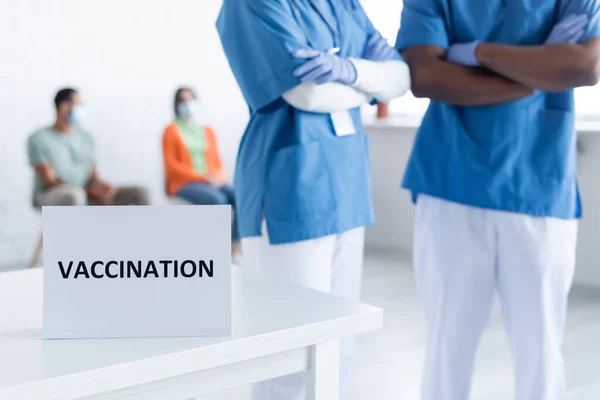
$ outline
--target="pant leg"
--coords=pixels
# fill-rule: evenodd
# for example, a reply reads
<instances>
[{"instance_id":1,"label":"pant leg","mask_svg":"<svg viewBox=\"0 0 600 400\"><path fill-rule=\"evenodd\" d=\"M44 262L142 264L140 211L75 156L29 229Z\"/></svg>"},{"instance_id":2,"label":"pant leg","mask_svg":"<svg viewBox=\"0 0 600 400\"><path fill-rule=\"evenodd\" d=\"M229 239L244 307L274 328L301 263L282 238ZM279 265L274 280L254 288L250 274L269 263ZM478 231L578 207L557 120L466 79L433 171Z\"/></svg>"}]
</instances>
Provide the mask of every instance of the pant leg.
<instances>
[{"instance_id":1,"label":"pant leg","mask_svg":"<svg viewBox=\"0 0 600 400\"><path fill-rule=\"evenodd\" d=\"M488 221L488 211L458 204L427 196L420 195L418 199L414 248L414 264L417 287L424 309L429 330L421 399L426 400L467 400L470 395L471 381L478 344L489 319L495 291L495 243L493 230Z\"/></svg>"},{"instance_id":2,"label":"pant leg","mask_svg":"<svg viewBox=\"0 0 600 400\"><path fill-rule=\"evenodd\" d=\"M65 184L55 186L36 195L35 202L37 207L48 206L80 206L87 205L88 203L87 195L84 188L77 186Z\"/></svg>"},{"instance_id":3,"label":"pant leg","mask_svg":"<svg viewBox=\"0 0 600 400\"><path fill-rule=\"evenodd\" d=\"M183 186L175 195L195 205L224 205L229 204L227 196L217 188L207 183L190 183L190 184Z\"/></svg>"},{"instance_id":4,"label":"pant leg","mask_svg":"<svg viewBox=\"0 0 600 400\"><path fill-rule=\"evenodd\" d=\"M280 245L269 245L268 238L265 234L261 237L242 239L242 246L244 253L244 258L248 266L274 279L298 284L328 293L331 289L332 283L332 275L331 271L336 243L336 236L330 236L318 239ZM255 384L252 391L252 400L305 400L305 373L297 373Z\"/></svg>"},{"instance_id":5,"label":"pant leg","mask_svg":"<svg viewBox=\"0 0 600 400\"><path fill-rule=\"evenodd\" d=\"M572 284L575 265L578 222L574 220L563 220L547 218L537 218L521 215L505 213L498 213L499 239L499 260L498 279L499 295L505 325L511 345L515 365L516 395L517 400L565 400L567 395L564 365L561 349L567 310L567 298Z\"/></svg>"},{"instance_id":6,"label":"pant leg","mask_svg":"<svg viewBox=\"0 0 600 400\"><path fill-rule=\"evenodd\" d=\"M352 301L359 301L361 296L364 254L365 228L359 228L344 233L336 237L333 259L331 285L331 294ZM341 358L340 373L340 399L345 400L350 399L354 370L355 372L356 346L356 341L354 337L342 339L340 351Z\"/></svg>"},{"instance_id":7,"label":"pant leg","mask_svg":"<svg viewBox=\"0 0 600 400\"><path fill-rule=\"evenodd\" d=\"M228 203L232 208L232 241L239 241L240 237L238 225L237 220L238 220L237 215L236 201L235 192L233 187L229 185L225 185L220 188L220 191L226 196Z\"/></svg>"},{"instance_id":8,"label":"pant leg","mask_svg":"<svg viewBox=\"0 0 600 400\"><path fill-rule=\"evenodd\" d=\"M150 196L149 192L147 188L135 186L117 187L117 192L113 201L114 205L150 205Z\"/></svg>"},{"instance_id":9,"label":"pant leg","mask_svg":"<svg viewBox=\"0 0 600 400\"><path fill-rule=\"evenodd\" d=\"M235 211L235 196L232 188L223 187L219 188L206 183L191 183L181 188L175 195L195 205L231 205L233 211ZM232 213L232 234L231 238L233 243L239 241L239 232L237 228L237 221L235 216L235 212Z\"/></svg>"}]
</instances>

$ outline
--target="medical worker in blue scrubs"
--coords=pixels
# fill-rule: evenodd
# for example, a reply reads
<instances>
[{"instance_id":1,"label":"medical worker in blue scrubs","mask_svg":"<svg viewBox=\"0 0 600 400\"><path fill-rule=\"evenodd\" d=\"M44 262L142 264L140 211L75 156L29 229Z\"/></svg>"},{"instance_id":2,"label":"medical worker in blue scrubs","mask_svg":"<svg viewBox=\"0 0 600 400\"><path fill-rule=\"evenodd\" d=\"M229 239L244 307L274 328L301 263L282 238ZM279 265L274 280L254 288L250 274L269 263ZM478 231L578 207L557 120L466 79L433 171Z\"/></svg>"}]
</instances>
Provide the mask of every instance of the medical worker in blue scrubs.
<instances>
[{"instance_id":1,"label":"medical worker in blue scrubs","mask_svg":"<svg viewBox=\"0 0 600 400\"><path fill-rule=\"evenodd\" d=\"M489 317L494 295L497 291L514 359L517 400L561 400L566 398L566 382L561 347L567 307L567 297L573 280L577 229L581 211L576 172L576 136L574 128L574 87L596 85L600 72L600 3L596 0L405 0L397 45L410 68L414 95L432 100L418 133L403 183L418 202L414 246L416 280L430 330L427 349L422 394L424 400L468 400L476 350Z\"/></svg>"},{"instance_id":2,"label":"medical worker in blue scrubs","mask_svg":"<svg viewBox=\"0 0 600 400\"><path fill-rule=\"evenodd\" d=\"M368 138L361 123L360 106L374 100L386 102L405 93L410 85L409 71L396 50L376 31L357 0L224 0L217 26L227 58L250 109L250 120L239 149L235 181L239 220L244 257L266 274L349 299L358 300L360 295L363 255L364 227L374 222L371 193ZM304 398L304 374L296 374L260 384L254 388L254 400L299 400ZM351 343L343 343L341 351L340 398L347 398L352 350Z\"/></svg>"}]
</instances>

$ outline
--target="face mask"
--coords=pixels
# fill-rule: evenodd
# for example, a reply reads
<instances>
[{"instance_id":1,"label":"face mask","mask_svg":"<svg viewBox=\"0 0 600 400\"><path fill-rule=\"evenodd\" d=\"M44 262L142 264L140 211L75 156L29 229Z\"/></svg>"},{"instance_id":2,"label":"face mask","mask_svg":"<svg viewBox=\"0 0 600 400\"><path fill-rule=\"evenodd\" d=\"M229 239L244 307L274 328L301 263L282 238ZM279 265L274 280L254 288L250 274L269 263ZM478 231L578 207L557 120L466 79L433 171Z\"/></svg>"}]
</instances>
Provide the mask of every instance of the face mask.
<instances>
[{"instance_id":1,"label":"face mask","mask_svg":"<svg viewBox=\"0 0 600 400\"><path fill-rule=\"evenodd\" d=\"M187 121L191 121L200 122L201 116L200 103L194 100L190 100L192 101L187 101L182 103L178 106L178 110L179 118Z\"/></svg>"},{"instance_id":2,"label":"face mask","mask_svg":"<svg viewBox=\"0 0 600 400\"><path fill-rule=\"evenodd\" d=\"M82 114L83 114L81 106L73 106L71 111L69 115L69 123L72 125L81 125L82 123Z\"/></svg>"}]
</instances>

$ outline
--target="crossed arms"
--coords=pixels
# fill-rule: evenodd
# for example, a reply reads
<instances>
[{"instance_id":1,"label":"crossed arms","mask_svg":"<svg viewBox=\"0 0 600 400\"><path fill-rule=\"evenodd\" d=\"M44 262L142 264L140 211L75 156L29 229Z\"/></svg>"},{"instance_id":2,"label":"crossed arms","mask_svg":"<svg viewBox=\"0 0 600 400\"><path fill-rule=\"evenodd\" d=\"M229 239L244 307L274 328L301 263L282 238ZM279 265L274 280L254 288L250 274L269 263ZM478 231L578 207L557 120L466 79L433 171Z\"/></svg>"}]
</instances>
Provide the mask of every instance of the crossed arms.
<instances>
[{"instance_id":1,"label":"crossed arms","mask_svg":"<svg viewBox=\"0 0 600 400\"><path fill-rule=\"evenodd\" d=\"M287 103L300 110L319 113L332 113L352 109L368 103L373 99L383 102L388 102L395 98L403 95L410 88L410 79L407 66L404 62L394 60L377 62L361 59L351 59L357 71L358 78L354 85L346 85L333 82L320 85L315 83L304 83L283 94L283 98Z\"/></svg>"},{"instance_id":2,"label":"crossed arms","mask_svg":"<svg viewBox=\"0 0 600 400\"><path fill-rule=\"evenodd\" d=\"M600 38L593 38L581 44L560 44L544 46L510 46L499 44L484 43L478 46L476 54L481 64L501 75L535 89L550 92L560 92L583 86L593 86L598 83L600 76Z\"/></svg>"},{"instance_id":3,"label":"crossed arms","mask_svg":"<svg viewBox=\"0 0 600 400\"><path fill-rule=\"evenodd\" d=\"M446 49L435 46L416 46L404 50L403 55L410 69L412 91L415 96L461 106L485 106L517 100L532 95L536 89L547 92L560 92L583 86L594 86L600 79L600 38L593 38L581 44L559 44L536 46L518 46L488 43L482 43L477 47L476 56L483 68L466 67L446 61ZM330 83L325 85L307 84L300 85L284 95L286 101L297 108L315 112L333 112L350 109L366 103L373 97L373 91L335 83ZM370 90L378 82L385 83L386 74L382 70L380 74L363 74L363 76L381 77L368 84ZM378 99L384 101L402 94L402 92L382 93ZM385 63L373 63L365 61L380 69L385 67ZM388 64L389 68L399 68L400 61ZM388 82L387 87L394 88L393 82Z\"/></svg>"},{"instance_id":4,"label":"crossed arms","mask_svg":"<svg viewBox=\"0 0 600 400\"><path fill-rule=\"evenodd\" d=\"M466 106L478 106L491 105L516 100L530 95L536 90L551 92L559 92L582 86L592 86L599 82L600 76L600 38L593 38L581 44L563 44L536 46L517 46L487 43L482 43L477 47L476 56L479 62L484 68L471 68L458 65L445 61L446 50L436 46L417 46L405 49L403 55L410 68L413 94L417 97L426 98L450 104Z\"/></svg>"}]
</instances>

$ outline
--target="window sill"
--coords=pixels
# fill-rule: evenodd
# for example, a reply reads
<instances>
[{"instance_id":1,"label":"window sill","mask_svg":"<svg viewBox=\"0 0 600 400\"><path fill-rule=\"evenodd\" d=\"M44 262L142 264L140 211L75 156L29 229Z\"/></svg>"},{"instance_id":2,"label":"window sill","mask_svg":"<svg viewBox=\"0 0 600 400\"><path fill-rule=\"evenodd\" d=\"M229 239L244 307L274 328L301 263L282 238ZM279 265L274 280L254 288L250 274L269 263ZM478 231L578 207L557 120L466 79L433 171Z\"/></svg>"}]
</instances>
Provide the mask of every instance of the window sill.
<instances>
[{"instance_id":1,"label":"window sill","mask_svg":"<svg viewBox=\"0 0 600 400\"><path fill-rule=\"evenodd\" d=\"M391 114L387 119L378 119L371 111L363 113L363 124L366 129L392 130L396 131L400 129L403 130L411 130L416 129L420 126L422 119L422 115L395 114ZM596 117L589 117L583 116L576 119L576 131L580 134L600 135L600 118Z\"/></svg>"}]
</instances>

